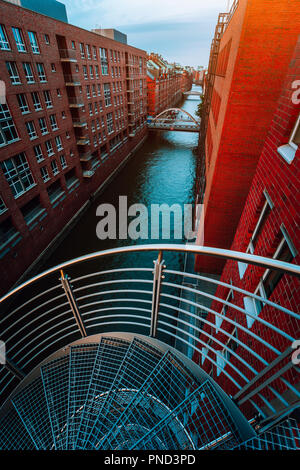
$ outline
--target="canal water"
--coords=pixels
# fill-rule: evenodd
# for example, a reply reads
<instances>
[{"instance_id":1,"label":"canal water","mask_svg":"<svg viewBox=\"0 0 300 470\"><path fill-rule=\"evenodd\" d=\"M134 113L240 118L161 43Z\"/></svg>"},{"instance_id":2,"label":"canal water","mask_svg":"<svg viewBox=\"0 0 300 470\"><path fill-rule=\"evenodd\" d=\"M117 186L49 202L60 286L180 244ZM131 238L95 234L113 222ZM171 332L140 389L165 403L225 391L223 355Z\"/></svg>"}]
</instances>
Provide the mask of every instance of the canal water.
<instances>
[{"instance_id":1,"label":"canal water","mask_svg":"<svg viewBox=\"0 0 300 470\"><path fill-rule=\"evenodd\" d=\"M89 207L76 225L41 267L40 271L88 253L130 245L156 243L185 243L184 235L181 239L174 239L174 226L171 222L170 239L162 239L161 222L159 226L159 239L112 239L101 240L97 237L96 228L101 218L95 214L100 204L111 204L118 210L120 196L127 196L128 207L134 204L143 204L150 210L151 204L181 204L194 204L196 169L196 155L193 151L198 145L198 134L185 132L165 132L151 131L144 143L108 186ZM89 305L80 306L89 335L113 331L132 331L132 320L136 333L149 335L149 328L142 318L143 314L149 321L151 309L153 260L157 258L157 252L142 252L137 254L120 254L90 261L66 268L65 273L70 277L77 300ZM164 298L173 308L174 317L171 321L172 325L176 325L177 308L180 301L181 287L167 286L166 281L181 286L182 277L176 274L168 273L164 282L162 295L167 294ZM163 258L168 269L183 271L185 260L183 253L172 253L164 252ZM40 290L47 290L53 284L58 284L58 277L56 272L51 279L47 278L31 287L29 294L32 298ZM194 116L199 102L198 96L185 98L179 106ZM174 337L160 330L157 337L168 344L174 345ZM120 269L135 268L131 271L116 272ZM102 273L106 274L97 274L96 278L90 277L90 273ZM53 314L55 311L55 303L51 303ZM60 320L70 316L61 314ZM200 86L192 89L200 91ZM147 268L146 273L140 268ZM57 349L57 342L52 348ZM94 286L86 288L89 284Z\"/></svg>"},{"instance_id":2,"label":"canal water","mask_svg":"<svg viewBox=\"0 0 300 470\"><path fill-rule=\"evenodd\" d=\"M128 196L128 206L137 203L143 204L148 208L153 204L193 204L196 167L196 154L192 153L198 142L198 133L151 131L145 142L109 185L90 206L72 229L39 270L40 272L64 262L88 253L135 244L164 243L185 243L185 239L175 240L171 230L170 239L100 240L96 234L96 228L99 218L96 214L97 207L101 204L111 204L118 209L119 196ZM123 254L101 258L67 267L64 272L69 276L88 335L117 331L128 331L149 335L153 273L153 261L157 256L157 252L142 252L138 254ZM57 272L30 285L15 297L11 310L22 304L21 315L19 306L16 310L18 328L13 335L13 345L25 342L22 352L12 357L16 364L20 364L26 373L43 358L77 339L79 334ZM173 307L171 332L174 330L182 288L166 285L166 281L180 285L183 277L168 273L164 281L162 295L168 294L162 299ZM183 271L185 259L181 253L164 253L163 258L168 269ZM196 96L184 100L180 105L191 114L195 113L199 100ZM174 346L174 336L160 329L156 338ZM9 332L11 316L7 316L7 325L2 326ZM25 359L33 356L31 362L24 366ZM89 277L91 273L98 273L95 277ZM145 272L139 268L148 268ZM120 268L126 270L119 273Z\"/></svg>"},{"instance_id":3,"label":"canal water","mask_svg":"<svg viewBox=\"0 0 300 470\"><path fill-rule=\"evenodd\" d=\"M185 132L168 132L150 131L146 141L103 192L98 197L80 219L77 224L48 259L42 270L73 258L92 252L134 244L159 243L184 243L184 239L174 239L173 224L171 224L170 239L161 239L161 229L160 233L160 240L154 239L99 240L96 234L96 227L101 218L96 216L97 207L101 204L112 204L118 211L119 203L119 196L127 196L128 206L138 203L144 204L150 210L151 204L187 204L193 204L196 167L196 155L192 152L198 142L198 134ZM153 253L141 253L138 257L126 255L127 261L125 265L130 263L133 258L136 266L152 267ZM184 100L179 106L194 116L199 102L198 97L192 96ZM173 254L168 257L168 267L177 268L183 268L183 256L179 254ZM120 266L122 255L109 258L105 262L105 267L113 269ZM200 91L200 87L194 86L193 90ZM128 222L133 219L129 217Z\"/></svg>"}]
</instances>

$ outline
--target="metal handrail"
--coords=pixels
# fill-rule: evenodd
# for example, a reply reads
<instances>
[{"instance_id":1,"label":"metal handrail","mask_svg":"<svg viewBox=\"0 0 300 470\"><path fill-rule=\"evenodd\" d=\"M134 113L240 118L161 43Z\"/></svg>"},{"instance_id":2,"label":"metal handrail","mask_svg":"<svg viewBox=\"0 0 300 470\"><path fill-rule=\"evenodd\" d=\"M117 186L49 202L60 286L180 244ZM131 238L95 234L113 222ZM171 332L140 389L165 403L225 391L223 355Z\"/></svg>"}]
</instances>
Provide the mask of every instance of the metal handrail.
<instances>
[{"instance_id":1,"label":"metal handrail","mask_svg":"<svg viewBox=\"0 0 300 470\"><path fill-rule=\"evenodd\" d=\"M274 380L278 379L293 393L300 397L300 392L282 375L294 365L280 365L288 356L290 349L284 350L247 326L200 302L196 296L214 301L235 310L245 317L251 318L267 330L283 337L285 346L295 339L284 330L284 324L280 328L260 316L256 316L242 307L213 294L205 292L196 285L190 286L183 283L184 277L198 281L203 281L232 290L240 294L260 301L268 308L276 309L293 321L300 319L298 314L269 300L230 284L195 273L188 273L166 268L163 259L164 252L212 256L238 261L268 269L273 269L295 276L300 276L300 267L294 264L240 252L194 245L156 244L123 247L87 254L52 267L17 286L0 299L0 304L9 310L8 305L19 300L16 296L38 281L48 280L51 274L60 273L60 284L49 287L41 292L35 291L32 296L13 308L0 318L0 323L3 327L3 337L7 343L8 364L13 363L25 374L42 361L51 349L61 347L62 341L87 335L99 328L118 328L123 332L125 327L136 330L141 328L153 337L162 334L168 339L168 343L175 340L194 353L203 354L202 347L206 348L212 355L206 354L203 359L218 368L218 358L223 358L224 366L221 372L235 387L239 403L253 406L264 415L259 400L263 401L267 407L274 408L261 393L265 389L280 397L273 385ZM153 268L135 267L111 269L95 272L83 273L70 281L63 269L114 255L158 251L158 256ZM223 357L223 351L230 353L228 341L234 338L233 333L199 315L199 309L237 328L245 336L236 338L236 344L240 349L232 351L231 357ZM4 390L12 380L13 367L0 373L0 382ZM254 351L247 342L247 337L264 347L264 351ZM197 325L198 320L212 329L210 333ZM180 282L165 280L166 276L179 276ZM63 295L56 292L59 287L65 288ZM270 376L269 372L274 366L275 373ZM174 294L174 289L180 291L181 295ZM145 274L145 278L137 276L137 273ZM190 297L183 297L185 292ZM135 288L139 283L144 285ZM117 279L109 277L117 275ZM126 276L121 279L120 274Z\"/></svg>"},{"instance_id":2,"label":"metal handrail","mask_svg":"<svg viewBox=\"0 0 300 470\"><path fill-rule=\"evenodd\" d=\"M176 244L148 244L150 245L129 246L99 251L81 256L68 261L64 262L52 267L24 282L7 293L0 299L0 303L32 283L53 273L70 266L86 261L102 257L117 255L121 253L164 251L176 252L180 252L219 257L225 259L229 259L276 270L282 271L300 277L300 266L290 263L246 253L241 252L203 246Z\"/></svg>"}]
</instances>

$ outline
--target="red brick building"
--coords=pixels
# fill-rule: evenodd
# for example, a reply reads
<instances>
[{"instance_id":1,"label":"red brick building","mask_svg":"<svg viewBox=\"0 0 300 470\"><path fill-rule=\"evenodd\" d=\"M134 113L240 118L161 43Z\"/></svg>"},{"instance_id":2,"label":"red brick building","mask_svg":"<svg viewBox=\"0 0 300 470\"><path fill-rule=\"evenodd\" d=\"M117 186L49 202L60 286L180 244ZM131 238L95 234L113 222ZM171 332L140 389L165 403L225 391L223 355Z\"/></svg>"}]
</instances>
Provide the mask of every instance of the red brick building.
<instances>
[{"instance_id":1,"label":"red brick building","mask_svg":"<svg viewBox=\"0 0 300 470\"><path fill-rule=\"evenodd\" d=\"M182 93L191 89L193 78L191 71L185 69L177 64L170 64L157 54L152 53L148 56L147 67L147 86L148 108L148 115L155 116L165 110L178 104L182 98Z\"/></svg>"},{"instance_id":2,"label":"red brick building","mask_svg":"<svg viewBox=\"0 0 300 470\"><path fill-rule=\"evenodd\" d=\"M12 285L61 231L71 219L143 139L147 133L146 126L147 101L146 86L146 52L125 44L0 0L1 15L0 44L0 77L6 88L6 101L0 107L0 231L1 292L7 291Z\"/></svg>"},{"instance_id":3,"label":"red brick building","mask_svg":"<svg viewBox=\"0 0 300 470\"><path fill-rule=\"evenodd\" d=\"M230 248L242 212L276 105L285 75L296 43L300 28L299 2L295 0L235 0L230 14L220 14L212 44L208 74L206 78L204 104L200 141L200 153L198 169L198 202L204 202L204 235L205 245L222 248ZM220 273L223 265L221 260L200 258L196 263L196 269L203 272Z\"/></svg>"},{"instance_id":4,"label":"red brick building","mask_svg":"<svg viewBox=\"0 0 300 470\"><path fill-rule=\"evenodd\" d=\"M231 250L245 252L289 262L299 265L300 259L300 200L299 196L300 150L300 101L299 96L300 56L300 37L286 73L286 78L266 137L253 180L235 235ZM237 380L239 379L234 366L243 371L248 380L252 377L245 364L252 366L259 372L265 367L262 363L236 342L237 338L270 363L274 353L247 333L225 319L229 319L247 328L280 351L286 351L290 346L290 340L275 331L271 331L254 318L258 317L263 320L270 321L276 327L280 328L284 325L284 332L294 338L299 338L300 326L298 319L290 317L287 323L287 316L273 307L225 287L219 286L215 295L219 298L245 309L255 317L250 317L232 307L213 301L211 309L226 316L222 321L213 313L208 313L207 320L215 326L213 328L206 324L200 338L207 342L206 332L212 334L215 340L210 343L220 354L219 358L209 350L204 360L195 355L194 361L202 363L202 367L213 376L226 392L233 395L237 392L237 388L223 373L227 371ZM256 294L294 312L299 311L300 299L300 281L295 277L234 261L228 261L223 270L221 281ZM299 378L289 365L292 357L283 354L281 361L268 371L256 385L274 374L279 367L287 369L282 378L269 383L268 393L261 391L260 407L265 408L264 399L268 400L275 409L280 409L280 402L277 395L270 391L272 385L288 403L293 401L293 395L284 382L284 377L299 390ZM219 343L227 345L244 359L244 365L222 348ZM229 337L219 330L220 326L232 336ZM245 410L249 416L253 415L253 411L249 407ZM212 358L218 365L211 364L207 357ZM222 361L222 357L230 359L227 364Z\"/></svg>"}]
</instances>

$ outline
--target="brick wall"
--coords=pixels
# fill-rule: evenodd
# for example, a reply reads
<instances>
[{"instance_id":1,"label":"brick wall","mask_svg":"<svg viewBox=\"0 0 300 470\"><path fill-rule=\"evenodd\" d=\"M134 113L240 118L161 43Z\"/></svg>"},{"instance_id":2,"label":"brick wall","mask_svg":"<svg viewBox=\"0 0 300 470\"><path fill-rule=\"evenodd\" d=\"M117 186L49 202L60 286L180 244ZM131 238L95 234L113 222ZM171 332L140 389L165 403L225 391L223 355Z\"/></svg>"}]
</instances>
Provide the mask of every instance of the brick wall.
<instances>
[{"instance_id":1,"label":"brick wall","mask_svg":"<svg viewBox=\"0 0 300 470\"><path fill-rule=\"evenodd\" d=\"M221 39L219 61L214 86L214 96L219 95L222 101L218 104L213 97L209 119L213 138L213 150L206 174L206 188L204 197L205 217L205 245L210 246L229 248L233 240L236 228L244 206L271 119L273 115L282 85L299 32L300 24L298 2L293 0L267 1L255 0L251 1L241 0ZM205 272L220 273L223 265L221 261L203 258L198 258L195 269ZM216 124L213 115L213 109L219 118Z\"/></svg>"},{"instance_id":2,"label":"brick wall","mask_svg":"<svg viewBox=\"0 0 300 470\"><path fill-rule=\"evenodd\" d=\"M231 249L237 251L246 251L260 216L265 199L264 190L270 196L273 205L259 233L255 246L254 254L272 258L283 236L282 225L295 249L295 256L291 262L299 264L300 258L300 231L299 164L300 148L296 151L294 159L289 164L278 152L278 148L288 143L300 111L300 105L292 102L293 84L300 77L300 40L298 40L295 51L287 71L287 75L267 135L253 180L235 235ZM266 269L253 266L247 266L242 279L236 262L228 261L222 271L221 281L254 293ZM299 312L300 298L299 280L291 275L284 275L268 299L294 312ZM276 357L275 353L245 331L238 330L238 338L249 347L250 351L239 346L236 351L244 361L259 372L265 365L252 355L253 350L269 363ZM300 322L294 318L266 304L258 316L285 332L293 338L299 338ZM291 345L291 341L277 332L271 331L256 319L250 330L282 353ZM238 390L223 372L217 377L216 366L212 366L209 360L205 359L203 366L207 373L213 371L212 375L227 393L234 395ZM249 379L253 378L253 373L236 358L232 357L225 369L238 383L245 383L232 366L236 366ZM226 311L226 318L247 328L246 314L231 307ZM215 328L207 324L203 330L225 345L229 337L220 331L216 333ZM290 367L283 377L296 386L299 379ZM231 303L244 309L243 295L235 291ZM271 384L281 395L285 393L288 387L278 379ZM219 287L216 292L217 297L225 300L231 289L224 287ZM232 334L234 327L233 323L223 320L222 329ZM291 361L290 354L279 365L271 370L270 375ZM210 307L214 311L221 312L223 305L215 300ZM271 401L276 398L271 392L262 391L262 396ZM206 320L214 326L216 323L215 314L209 313ZM248 404L242 408L251 417L255 410ZM211 346L220 352L223 346L213 340ZM206 343L208 338L204 332L199 338ZM208 356L216 361L216 355L210 351ZM202 362L199 354L195 354L194 360ZM256 399L259 406L264 407L263 400ZM200 350L203 345L199 344Z\"/></svg>"},{"instance_id":3,"label":"brick wall","mask_svg":"<svg viewBox=\"0 0 300 470\"><path fill-rule=\"evenodd\" d=\"M146 134L147 97L146 92L146 53L138 49L0 0L1 22L4 26L10 46L9 50L0 49L0 78L5 81L7 92L7 103L20 139L0 147L0 162L4 162L24 151L35 184L15 198L4 174L4 170L0 168L0 196L5 209L0 212L1 239L0 244L0 260L2 272L1 293L6 291L32 263L81 207L141 140ZM27 204L36 198L45 211L30 223L26 222L22 211ZM16 62L21 84L12 85L5 62ZM11 27L18 27L22 32L27 52L18 52ZM51 202L47 190L58 181L62 190L62 195L55 202ZM27 84L23 68L23 61L31 64L35 77L35 83ZM30 113L22 115L16 95L25 94L29 107ZM39 47L39 54L34 54L29 42L28 31L35 31ZM26 128L26 121L34 121L38 137L30 141ZM100 48L107 50L108 75L102 74ZM39 92L42 109L35 111L31 96L32 92ZM43 63L47 79L44 83L40 81L37 74L37 63ZM110 86L111 105L105 107L104 83ZM43 136L39 129L39 118L45 118L49 132ZM47 109L43 94L44 90L51 93L52 107ZM43 158L37 160L33 148L38 145L42 146ZM47 156L45 142L51 140L54 152L51 156ZM58 129L51 129L50 117L52 113L56 115ZM13 238L5 235L9 223L15 231ZM55 144L56 136L61 137L63 149L59 151ZM49 179L44 181L41 174L41 168L47 168ZM112 113L113 130L108 129L107 116ZM52 166L56 160L58 172L54 175ZM84 57L81 53L80 42L84 48ZM60 160L63 155L65 164ZM76 106L70 106L75 101Z\"/></svg>"}]
</instances>

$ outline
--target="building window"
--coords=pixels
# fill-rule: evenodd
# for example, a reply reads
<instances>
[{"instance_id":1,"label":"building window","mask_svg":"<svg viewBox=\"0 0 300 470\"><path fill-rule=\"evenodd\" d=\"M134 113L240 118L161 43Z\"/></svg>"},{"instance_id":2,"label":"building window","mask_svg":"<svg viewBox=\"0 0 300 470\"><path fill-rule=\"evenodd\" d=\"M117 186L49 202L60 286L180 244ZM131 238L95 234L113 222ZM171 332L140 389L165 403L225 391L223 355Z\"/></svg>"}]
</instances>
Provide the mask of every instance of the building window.
<instances>
[{"instance_id":1,"label":"building window","mask_svg":"<svg viewBox=\"0 0 300 470\"><path fill-rule=\"evenodd\" d=\"M28 225L34 221L41 213L45 211L40 202L40 200L39 196L36 196L36 197L23 206L21 209L22 214L27 224Z\"/></svg>"},{"instance_id":2,"label":"building window","mask_svg":"<svg viewBox=\"0 0 300 470\"><path fill-rule=\"evenodd\" d=\"M108 134L110 134L114 132L113 119L112 113L108 113L106 117L107 120L107 124Z\"/></svg>"},{"instance_id":3,"label":"building window","mask_svg":"<svg viewBox=\"0 0 300 470\"><path fill-rule=\"evenodd\" d=\"M62 95L61 94L61 90L59 89L57 89L57 95L60 99Z\"/></svg>"},{"instance_id":4,"label":"building window","mask_svg":"<svg viewBox=\"0 0 300 470\"><path fill-rule=\"evenodd\" d=\"M47 80L45 71L44 66L42 63L38 63L36 64L37 66L37 70L40 82L46 82Z\"/></svg>"},{"instance_id":5,"label":"building window","mask_svg":"<svg viewBox=\"0 0 300 470\"><path fill-rule=\"evenodd\" d=\"M39 118L39 122L40 130L42 135L48 134L48 130L45 118Z\"/></svg>"},{"instance_id":6,"label":"building window","mask_svg":"<svg viewBox=\"0 0 300 470\"><path fill-rule=\"evenodd\" d=\"M299 114L290 136L290 138L288 144L280 146L277 150L280 155L290 164L293 160L295 156L297 150L300 143L300 114Z\"/></svg>"},{"instance_id":7,"label":"building window","mask_svg":"<svg viewBox=\"0 0 300 470\"><path fill-rule=\"evenodd\" d=\"M23 152L11 158L6 160L1 163L1 167L3 171L5 177L10 187L15 198L19 196L29 190L35 184L24 152Z\"/></svg>"},{"instance_id":8,"label":"building window","mask_svg":"<svg viewBox=\"0 0 300 470\"><path fill-rule=\"evenodd\" d=\"M45 103L47 108L51 108L53 107L51 98L51 94L49 90L46 90L43 92L44 96Z\"/></svg>"},{"instance_id":9,"label":"building window","mask_svg":"<svg viewBox=\"0 0 300 470\"><path fill-rule=\"evenodd\" d=\"M74 41L72 41L71 44L72 49L75 50L76 49L76 45Z\"/></svg>"},{"instance_id":10,"label":"building window","mask_svg":"<svg viewBox=\"0 0 300 470\"><path fill-rule=\"evenodd\" d=\"M87 66L84 65L83 68L84 79L87 80L88 79Z\"/></svg>"},{"instance_id":11,"label":"building window","mask_svg":"<svg viewBox=\"0 0 300 470\"><path fill-rule=\"evenodd\" d=\"M34 105L35 111L43 110L42 109L42 108L40 100L39 93L37 92L32 92L31 94L33 103Z\"/></svg>"},{"instance_id":12,"label":"building window","mask_svg":"<svg viewBox=\"0 0 300 470\"><path fill-rule=\"evenodd\" d=\"M36 33L31 31L28 31L29 40L31 45L32 51L35 54L39 54L40 52L37 39Z\"/></svg>"},{"instance_id":13,"label":"building window","mask_svg":"<svg viewBox=\"0 0 300 470\"><path fill-rule=\"evenodd\" d=\"M69 190L73 185L79 181L79 180L76 174L75 168L73 168L65 174L66 185Z\"/></svg>"},{"instance_id":14,"label":"building window","mask_svg":"<svg viewBox=\"0 0 300 470\"><path fill-rule=\"evenodd\" d=\"M68 166L67 165L66 160L64 155L61 155L60 158L60 162L63 170L64 169Z\"/></svg>"},{"instance_id":15,"label":"building window","mask_svg":"<svg viewBox=\"0 0 300 470\"><path fill-rule=\"evenodd\" d=\"M56 72L56 65L53 63L51 63L51 70L52 72Z\"/></svg>"},{"instance_id":16,"label":"building window","mask_svg":"<svg viewBox=\"0 0 300 470\"><path fill-rule=\"evenodd\" d=\"M87 44L86 46L87 56L88 59L91 59L91 52L90 45Z\"/></svg>"},{"instance_id":17,"label":"building window","mask_svg":"<svg viewBox=\"0 0 300 470\"><path fill-rule=\"evenodd\" d=\"M52 144L51 140L49 140L45 142L47 153L49 157L53 155L54 153Z\"/></svg>"},{"instance_id":18,"label":"building window","mask_svg":"<svg viewBox=\"0 0 300 470\"><path fill-rule=\"evenodd\" d=\"M100 48L100 58L102 73L102 75L108 75L108 67L107 54L107 50L103 48Z\"/></svg>"},{"instance_id":19,"label":"building window","mask_svg":"<svg viewBox=\"0 0 300 470\"><path fill-rule=\"evenodd\" d=\"M44 34L45 44L50 45L50 39L48 34Z\"/></svg>"},{"instance_id":20,"label":"building window","mask_svg":"<svg viewBox=\"0 0 300 470\"><path fill-rule=\"evenodd\" d=\"M37 160L37 162L40 162L44 160L44 159L41 147L40 145L36 145L35 147L34 145L34 150L35 156Z\"/></svg>"},{"instance_id":21,"label":"building window","mask_svg":"<svg viewBox=\"0 0 300 470\"><path fill-rule=\"evenodd\" d=\"M216 321L216 333L218 332L220 328L223 321L223 318L220 317L216 315L215 319ZM226 317L226 315L230 306L223 304L223 305L222 309L220 313L225 317ZM226 302L232 303L233 297L233 290L231 289L228 294L226 298Z\"/></svg>"},{"instance_id":22,"label":"building window","mask_svg":"<svg viewBox=\"0 0 300 470\"><path fill-rule=\"evenodd\" d=\"M22 114L26 114L30 112L29 109L26 97L27 96L23 93L17 95L18 104Z\"/></svg>"},{"instance_id":23,"label":"building window","mask_svg":"<svg viewBox=\"0 0 300 470\"><path fill-rule=\"evenodd\" d=\"M63 149L62 141L60 136L56 136L55 139L56 146L58 151L64 150Z\"/></svg>"},{"instance_id":24,"label":"building window","mask_svg":"<svg viewBox=\"0 0 300 470\"><path fill-rule=\"evenodd\" d=\"M1 248L15 237L18 232L17 231L13 224L12 225L11 217L10 217L0 224L0 246Z\"/></svg>"},{"instance_id":25,"label":"building window","mask_svg":"<svg viewBox=\"0 0 300 470\"><path fill-rule=\"evenodd\" d=\"M30 140L33 140L37 138L37 135L34 123L33 121L25 122L27 130Z\"/></svg>"},{"instance_id":26,"label":"building window","mask_svg":"<svg viewBox=\"0 0 300 470\"><path fill-rule=\"evenodd\" d=\"M97 60L97 49L94 45L93 47L93 52L94 60Z\"/></svg>"},{"instance_id":27,"label":"building window","mask_svg":"<svg viewBox=\"0 0 300 470\"><path fill-rule=\"evenodd\" d=\"M92 70L94 70L92 65L91 64L89 68L90 70L90 78L93 79L94 77L94 71Z\"/></svg>"},{"instance_id":28,"label":"building window","mask_svg":"<svg viewBox=\"0 0 300 470\"><path fill-rule=\"evenodd\" d=\"M284 272L267 269L264 273L254 293L265 299L269 299L285 273ZM283 236L274 254L273 258L284 262L291 262L297 254L296 250L284 226L281 226L281 231ZM265 305L263 301L252 297L244 297L244 302L245 310L250 313L253 317L247 316L247 322L248 328L251 328L256 318L252 318L258 316Z\"/></svg>"},{"instance_id":29,"label":"building window","mask_svg":"<svg viewBox=\"0 0 300 470\"><path fill-rule=\"evenodd\" d=\"M4 25L0 24L0 49L3 50L10 50L10 45L7 36L6 31Z\"/></svg>"},{"instance_id":30,"label":"building window","mask_svg":"<svg viewBox=\"0 0 300 470\"><path fill-rule=\"evenodd\" d=\"M59 172L56 160L52 160L51 163L51 169L54 176L59 173Z\"/></svg>"},{"instance_id":31,"label":"building window","mask_svg":"<svg viewBox=\"0 0 300 470\"><path fill-rule=\"evenodd\" d=\"M46 166L43 167L42 166L40 170L43 181L46 182L50 179L49 177L48 170Z\"/></svg>"},{"instance_id":32,"label":"building window","mask_svg":"<svg viewBox=\"0 0 300 470\"><path fill-rule=\"evenodd\" d=\"M110 85L111 84L107 83L103 85L104 89L104 93L105 105L107 107L111 105L111 94Z\"/></svg>"},{"instance_id":33,"label":"building window","mask_svg":"<svg viewBox=\"0 0 300 470\"><path fill-rule=\"evenodd\" d=\"M7 209L3 200L1 196L0 197L0 214L3 214Z\"/></svg>"},{"instance_id":34,"label":"building window","mask_svg":"<svg viewBox=\"0 0 300 470\"><path fill-rule=\"evenodd\" d=\"M50 202L53 204L64 192L61 186L60 180L59 179L56 181L47 188L47 190Z\"/></svg>"},{"instance_id":35,"label":"building window","mask_svg":"<svg viewBox=\"0 0 300 470\"><path fill-rule=\"evenodd\" d=\"M19 84L21 83L18 71L17 66L15 62L6 62L6 66L11 80L11 83L14 85Z\"/></svg>"},{"instance_id":36,"label":"building window","mask_svg":"<svg viewBox=\"0 0 300 470\"><path fill-rule=\"evenodd\" d=\"M83 43L80 43L80 47L81 57L83 59L85 58L85 54L84 45Z\"/></svg>"},{"instance_id":37,"label":"building window","mask_svg":"<svg viewBox=\"0 0 300 470\"><path fill-rule=\"evenodd\" d=\"M13 142L17 140L18 138L17 132L11 115L8 106L4 104L2 106L0 103L0 147L4 146Z\"/></svg>"},{"instance_id":38,"label":"building window","mask_svg":"<svg viewBox=\"0 0 300 470\"><path fill-rule=\"evenodd\" d=\"M13 27L12 29L14 37L16 43L17 49L20 52L26 52L26 48L23 36L22 31L18 28Z\"/></svg>"},{"instance_id":39,"label":"building window","mask_svg":"<svg viewBox=\"0 0 300 470\"><path fill-rule=\"evenodd\" d=\"M262 231L264 227L266 221L270 213L274 206L272 201L266 190L264 190L264 195L265 201L255 228L246 251L246 253L254 254L257 242ZM240 278L244 278L243 277L248 265L248 263L238 262L238 266Z\"/></svg>"},{"instance_id":40,"label":"building window","mask_svg":"<svg viewBox=\"0 0 300 470\"><path fill-rule=\"evenodd\" d=\"M96 79L99 79L99 69L98 65L95 65L95 73Z\"/></svg>"},{"instance_id":41,"label":"building window","mask_svg":"<svg viewBox=\"0 0 300 470\"><path fill-rule=\"evenodd\" d=\"M23 67L26 79L28 84L36 83L35 82L35 81L31 64L27 62L25 63L23 63Z\"/></svg>"},{"instance_id":42,"label":"building window","mask_svg":"<svg viewBox=\"0 0 300 470\"><path fill-rule=\"evenodd\" d=\"M57 115L54 114L50 115L50 121L51 127L53 131L58 130L57 119L56 121L56 116Z\"/></svg>"},{"instance_id":43,"label":"building window","mask_svg":"<svg viewBox=\"0 0 300 470\"><path fill-rule=\"evenodd\" d=\"M86 87L86 92L88 100L89 99L91 98L90 90L90 86L88 84Z\"/></svg>"}]
</instances>

